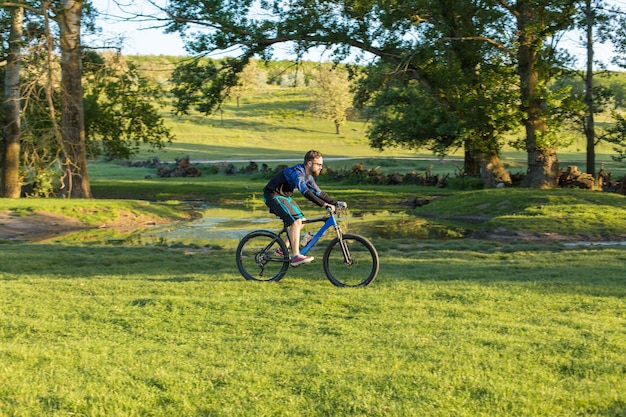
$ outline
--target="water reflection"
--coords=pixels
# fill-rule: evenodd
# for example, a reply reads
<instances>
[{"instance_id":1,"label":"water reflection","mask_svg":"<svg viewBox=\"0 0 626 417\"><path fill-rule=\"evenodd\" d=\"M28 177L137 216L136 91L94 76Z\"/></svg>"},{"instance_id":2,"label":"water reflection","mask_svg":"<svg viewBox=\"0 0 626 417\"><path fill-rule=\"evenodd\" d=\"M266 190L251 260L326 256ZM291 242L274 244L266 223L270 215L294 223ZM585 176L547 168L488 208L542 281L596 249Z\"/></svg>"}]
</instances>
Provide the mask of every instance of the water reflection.
<instances>
[{"instance_id":1,"label":"water reflection","mask_svg":"<svg viewBox=\"0 0 626 417\"><path fill-rule=\"evenodd\" d=\"M228 241L238 241L246 234L253 230L262 229L277 231L283 226L278 218L272 216L265 210L251 210L243 208L208 208L203 211L203 217L194 221L162 227L156 227L146 230L139 231L126 238L125 242L139 245L154 244L174 245L178 244L187 245L191 244L200 246L222 244ZM431 238L445 239L466 237L468 232L462 228L432 223L423 219L418 218L406 211L379 211L375 212L353 211L345 218L338 218L344 232L360 234L370 238L398 238L433 239ZM314 231L320 224L315 224L304 229Z\"/></svg>"},{"instance_id":2,"label":"water reflection","mask_svg":"<svg viewBox=\"0 0 626 417\"><path fill-rule=\"evenodd\" d=\"M246 234L253 230L263 229L278 231L282 226L281 220L268 213L266 207L231 206L227 207L207 207L197 206L189 208L202 213L201 217L195 220L162 226L152 226L144 228L121 228L89 229L62 235L48 236L47 241L102 242L125 245L151 245L212 247L223 246L233 246ZM417 217L409 210L388 211L384 210L374 211L351 210L345 218L338 218L344 232L360 234L371 239L382 238L447 239L461 238L468 236L468 231L460 227L433 223ZM320 216L324 214L314 209L305 212L311 217ZM305 231L314 231L321 225L318 223L305 227Z\"/></svg>"}]
</instances>

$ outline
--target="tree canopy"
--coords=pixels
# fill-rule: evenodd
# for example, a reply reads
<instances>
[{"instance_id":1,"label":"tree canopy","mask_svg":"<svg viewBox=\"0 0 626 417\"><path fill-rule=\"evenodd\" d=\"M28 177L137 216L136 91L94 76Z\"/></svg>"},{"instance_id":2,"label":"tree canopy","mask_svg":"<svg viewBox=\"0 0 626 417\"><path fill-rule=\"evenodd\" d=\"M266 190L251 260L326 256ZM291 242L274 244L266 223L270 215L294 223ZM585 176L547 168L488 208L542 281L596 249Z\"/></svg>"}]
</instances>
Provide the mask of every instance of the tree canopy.
<instances>
[{"instance_id":1,"label":"tree canopy","mask_svg":"<svg viewBox=\"0 0 626 417\"><path fill-rule=\"evenodd\" d=\"M521 124L525 129L524 147L528 153L528 186L547 187L555 184L558 171L556 129L561 121L549 106L555 102L547 85L561 67L561 56L553 41L572 26L575 13L575 0L519 0L512 2L501 0L443 0L380 1L376 0L328 1L324 0L264 1L225 1L201 2L187 0L171 2L163 9L167 14L168 30L187 33L189 51L199 55L222 51L239 51L239 56L206 76L212 80L211 89L203 92L215 98L206 111L218 105L227 86L237 81L235 75L251 57L270 58L276 45L289 44L298 58L312 48L323 48L333 60L340 61L349 57L362 64L372 64L370 74L359 96L362 104L369 103L381 111L375 116L370 138L374 146L428 146L442 153L461 145L466 150L466 168L475 173L475 167L497 163L504 133Z\"/></svg>"},{"instance_id":2,"label":"tree canopy","mask_svg":"<svg viewBox=\"0 0 626 417\"><path fill-rule=\"evenodd\" d=\"M172 138L155 107L162 92L138 74L136 68L131 65L113 67L110 59L109 65L82 42L81 33L95 30L94 22L95 10L87 0L59 0L48 2L24 1L4 1L0 3L0 24L3 28L2 35L3 58L9 64L0 68L4 80L3 139L0 149L0 163L2 170L1 197L20 198L22 185L27 186L29 195L45 196L58 193L68 197L91 197L86 155L95 151L114 157L127 158L136 151L140 142L159 147ZM86 73L83 59L88 56Z\"/></svg>"}]
</instances>

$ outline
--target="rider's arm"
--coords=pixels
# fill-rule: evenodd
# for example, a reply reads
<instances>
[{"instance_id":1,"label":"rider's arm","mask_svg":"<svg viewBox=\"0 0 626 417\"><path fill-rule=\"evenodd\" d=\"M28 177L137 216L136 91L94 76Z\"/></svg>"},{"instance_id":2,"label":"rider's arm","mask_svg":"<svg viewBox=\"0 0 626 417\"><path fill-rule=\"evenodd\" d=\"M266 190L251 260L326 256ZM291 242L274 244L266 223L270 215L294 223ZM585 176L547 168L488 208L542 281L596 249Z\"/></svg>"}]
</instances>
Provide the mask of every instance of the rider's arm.
<instances>
[{"instance_id":1,"label":"rider's arm","mask_svg":"<svg viewBox=\"0 0 626 417\"><path fill-rule=\"evenodd\" d=\"M338 202L329 196L326 192L322 191L316 183L313 177L309 177L305 182L305 190L301 192L305 197L319 206L324 207L329 204L334 206Z\"/></svg>"},{"instance_id":2,"label":"rider's arm","mask_svg":"<svg viewBox=\"0 0 626 417\"><path fill-rule=\"evenodd\" d=\"M311 189L307 189L302 194L309 200L321 207L325 207L327 204L334 205L336 204L336 201L331 199L325 192L320 192L324 195L316 195Z\"/></svg>"},{"instance_id":3,"label":"rider's arm","mask_svg":"<svg viewBox=\"0 0 626 417\"><path fill-rule=\"evenodd\" d=\"M304 197L320 207L324 207L328 205L336 205L337 201L333 199L326 193L319 188L312 176L306 176L303 166L297 166L293 168L285 170L285 174L288 180L295 185L295 186L301 193Z\"/></svg>"}]
</instances>

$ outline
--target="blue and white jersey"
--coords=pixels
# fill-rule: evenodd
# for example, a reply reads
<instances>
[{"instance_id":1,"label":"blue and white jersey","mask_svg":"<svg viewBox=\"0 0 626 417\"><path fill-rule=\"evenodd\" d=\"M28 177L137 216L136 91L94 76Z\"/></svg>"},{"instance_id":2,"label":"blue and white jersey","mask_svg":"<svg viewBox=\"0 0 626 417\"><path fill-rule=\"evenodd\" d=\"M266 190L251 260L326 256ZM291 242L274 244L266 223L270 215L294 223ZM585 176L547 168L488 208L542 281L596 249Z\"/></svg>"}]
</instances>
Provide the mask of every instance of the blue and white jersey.
<instances>
[{"instance_id":1,"label":"blue and white jersey","mask_svg":"<svg viewBox=\"0 0 626 417\"><path fill-rule=\"evenodd\" d=\"M275 175L268 183L264 189L265 198L279 195L289 197L297 190L305 197L319 206L323 207L325 203L332 204L336 204L336 201L332 199L324 192L320 189L312 175L307 175L304 164L298 164L294 166L286 168L281 172Z\"/></svg>"}]
</instances>

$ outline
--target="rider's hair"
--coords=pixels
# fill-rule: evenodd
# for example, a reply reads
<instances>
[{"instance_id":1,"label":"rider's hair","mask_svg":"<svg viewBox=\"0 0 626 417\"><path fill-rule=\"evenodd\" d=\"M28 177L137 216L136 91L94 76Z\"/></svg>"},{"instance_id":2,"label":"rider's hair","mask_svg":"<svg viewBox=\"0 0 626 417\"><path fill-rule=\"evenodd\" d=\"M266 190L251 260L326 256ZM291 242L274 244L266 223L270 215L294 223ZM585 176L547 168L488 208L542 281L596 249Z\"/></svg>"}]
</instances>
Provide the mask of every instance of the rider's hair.
<instances>
[{"instance_id":1,"label":"rider's hair","mask_svg":"<svg viewBox=\"0 0 626 417\"><path fill-rule=\"evenodd\" d=\"M304 164L306 165L308 161L312 161L315 159L321 158L322 157L322 153L316 150L311 150L307 152L304 157Z\"/></svg>"}]
</instances>

